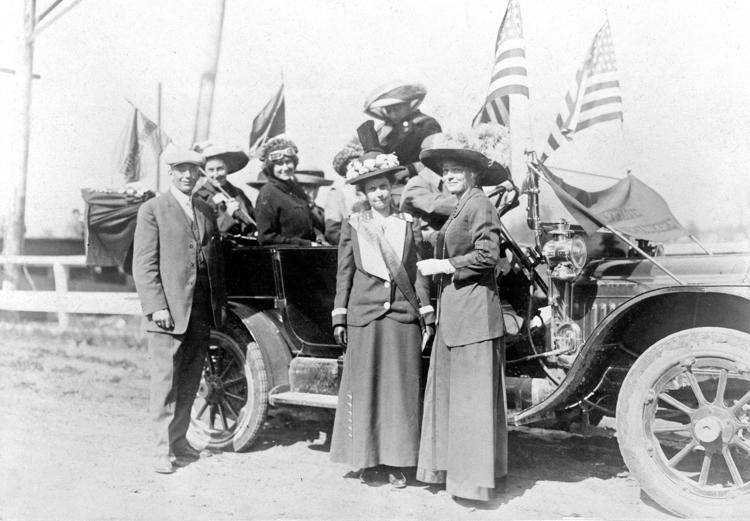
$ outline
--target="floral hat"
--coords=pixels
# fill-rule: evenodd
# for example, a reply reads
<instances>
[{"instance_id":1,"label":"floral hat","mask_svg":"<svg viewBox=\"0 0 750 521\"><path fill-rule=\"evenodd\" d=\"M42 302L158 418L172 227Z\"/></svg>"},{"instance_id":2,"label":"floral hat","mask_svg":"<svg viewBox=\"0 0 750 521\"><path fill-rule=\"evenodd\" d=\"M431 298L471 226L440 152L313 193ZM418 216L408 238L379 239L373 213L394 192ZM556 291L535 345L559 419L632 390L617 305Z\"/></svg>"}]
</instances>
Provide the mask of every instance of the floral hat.
<instances>
[{"instance_id":1,"label":"floral hat","mask_svg":"<svg viewBox=\"0 0 750 521\"><path fill-rule=\"evenodd\" d=\"M359 157L365 152L359 143L355 144L347 145L334 156L332 164L335 171L342 177L346 177L347 171L347 167L351 160Z\"/></svg>"},{"instance_id":2,"label":"floral hat","mask_svg":"<svg viewBox=\"0 0 750 521\"><path fill-rule=\"evenodd\" d=\"M346 176L346 183L356 185L373 178L383 176L388 176L404 169L400 164L395 154L387 154L377 151L373 152L367 152L360 157L352 160L349 164Z\"/></svg>"},{"instance_id":3,"label":"floral hat","mask_svg":"<svg viewBox=\"0 0 750 521\"><path fill-rule=\"evenodd\" d=\"M510 136L506 127L495 124L481 124L469 130L461 132L446 132L434 134L426 138L422 145L422 150L420 154L420 161L436 173L441 174L441 162L448 159L470 164L477 169L480 175L479 184L485 186L495 186L511 178L508 167L510 154Z\"/></svg>"}]
</instances>

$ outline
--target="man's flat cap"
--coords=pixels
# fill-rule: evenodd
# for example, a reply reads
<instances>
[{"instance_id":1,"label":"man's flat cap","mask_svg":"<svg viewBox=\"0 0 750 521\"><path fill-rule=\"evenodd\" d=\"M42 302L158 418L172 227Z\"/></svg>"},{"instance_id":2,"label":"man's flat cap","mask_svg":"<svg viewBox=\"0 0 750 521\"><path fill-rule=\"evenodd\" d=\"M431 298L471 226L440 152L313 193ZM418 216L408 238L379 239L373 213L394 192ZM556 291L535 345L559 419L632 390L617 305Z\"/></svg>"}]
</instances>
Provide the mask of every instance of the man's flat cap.
<instances>
[{"instance_id":1,"label":"man's flat cap","mask_svg":"<svg viewBox=\"0 0 750 521\"><path fill-rule=\"evenodd\" d=\"M205 159L203 155L195 151L189 150L182 150L173 148L166 151L163 155L163 159L169 166L173 166L181 164L192 164L201 167L205 164Z\"/></svg>"}]
</instances>

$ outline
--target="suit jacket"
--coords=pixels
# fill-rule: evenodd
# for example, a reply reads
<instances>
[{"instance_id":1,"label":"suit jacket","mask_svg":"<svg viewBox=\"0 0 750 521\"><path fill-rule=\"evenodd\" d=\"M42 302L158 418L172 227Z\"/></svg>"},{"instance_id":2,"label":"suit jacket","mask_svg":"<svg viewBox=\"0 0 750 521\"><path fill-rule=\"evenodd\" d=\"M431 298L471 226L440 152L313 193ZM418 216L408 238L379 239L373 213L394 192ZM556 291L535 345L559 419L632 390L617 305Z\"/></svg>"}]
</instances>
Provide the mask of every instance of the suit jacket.
<instances>
[{"instance_id":1,"label":"suit jacket","mask_svg":"<svg viewBox=\"0 0 750 521\"><path fill-rule=\"evenodd\" d=\"M453 347L484 341L502 336L504 332L501 307L496 285L495 268L498 263L500 251L500 221L494 206L479 188L472 188L461 197L456 208L441 230L442 237L437 240L436 258L447 258L456 269L452 276L443 276L443 289L440 297L439 312L439 328L447 346Z\"/></svg>"},{"instance_id":2,"label":"suit jacket","mask_svg":"<svg viewBox=\"0 0 750 521\"><path fill-rule=\"evenodd\" d=\"M167 192L142 204L138 214L134 242L133 276L143 312L149 320L146 327L148 331L165 332L177 335L186 332L193 301L193 291L196 284L198 251L202 252L207 264L210 284L213 327L219 327L221 323L221 313L226 294L223 277L223 263L219 232L212 208L200 199L193 199L196 224L199 234L196 238L189 219L173 195ZM175 323L173 330L167 331L160 328L150 319L154 311L168 308Z\"/></svg>"},{"instance_id":3,"label":"suit jacket","mask_svg":"<svg viewBox=\"0 0 750 521\"><path fill-rule=\"evenodd\" d=\"M404 222L404 243L401 262L415 290L420 306L419 312L411 305L394 281L368 272L367 261L363 261L363 255L373 255L373 248L363 243L363 239L352 225L351 218L343 224L339 245L336 290L332 320L334 326L339 325L365 326L371 322L386 315L395 320L404 323L417 322L421 315L427 324L434 323L434 314L429 298L429 281L418 273L416 263L420 258L418 243L421 239L417 237L419 230L414 228L412 218L407 214L397 214ZM372 220L372 210L366 210L351 217Z\"/></svg>"}]
</instances>

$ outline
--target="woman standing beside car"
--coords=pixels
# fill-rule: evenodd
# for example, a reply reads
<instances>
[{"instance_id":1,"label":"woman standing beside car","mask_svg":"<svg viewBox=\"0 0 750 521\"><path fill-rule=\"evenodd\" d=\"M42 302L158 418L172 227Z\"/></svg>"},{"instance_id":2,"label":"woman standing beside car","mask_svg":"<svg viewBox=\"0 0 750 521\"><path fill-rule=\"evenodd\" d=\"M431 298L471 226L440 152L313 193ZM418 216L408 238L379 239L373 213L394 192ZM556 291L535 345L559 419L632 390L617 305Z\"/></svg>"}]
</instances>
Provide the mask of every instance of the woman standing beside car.
<instances>
[{"instance_id":1,"label":"woman standing beside car","mask_svg":"<svg viewBox=\"0 0 750 521\"><path fill-rule=\"evenodd\" d=\"M370 209L354 213L343 222L339 244L335 307L331 315L336 340L345 350L343 371L332 437L330 457L332 461L347 464L353 469L360 469L360 478L364 483L374 478L375 466L388 466L388 481L396 488L407 486L402 468L416 466L419 446L421 344L432 336L434 319L433 309L430 305L427 281L417 273L419 230L408 214L398 214L391 196L393 175L403 170L394 155L370 153L357 160L357 175L347 180L365 194Z\"/></svg>"},{"instance_id":2,"label":"woman standing beside car","mask_svg":"<svg viewBox=\"0 0 750 521\"><path fill-rule=\"evenodd\" d=\"M457 206L442 228L436 242L435 257L418 263L422 275L439 275L438 329L432 351L426 390L417 479L430 483L445 483L447 492L456 497L486 501L492 498L497 479L507 475L507 433L503 365L504 355L502 314L497 290L495 269L500 255L500 221L495 209L479 186L500 184L508 179L507 168L487 157L488 149L505 149L507 136L499 127L494 134L489 128L478 128L475 134L438 134L429 138L420 156L421 161L432 170L442 174L444 186L458 199Z\"/></svg>"}]
</instances>

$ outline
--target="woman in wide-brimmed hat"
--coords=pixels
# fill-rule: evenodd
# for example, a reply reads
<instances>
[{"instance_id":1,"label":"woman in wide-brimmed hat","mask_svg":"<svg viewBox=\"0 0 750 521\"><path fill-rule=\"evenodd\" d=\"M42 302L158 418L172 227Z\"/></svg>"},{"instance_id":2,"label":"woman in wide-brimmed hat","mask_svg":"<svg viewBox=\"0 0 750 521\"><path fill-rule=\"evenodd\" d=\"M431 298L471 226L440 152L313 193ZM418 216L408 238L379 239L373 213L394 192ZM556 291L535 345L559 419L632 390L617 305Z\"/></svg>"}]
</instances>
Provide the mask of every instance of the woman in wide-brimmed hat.
<instances>
[{"instance_id":1,"label":"woman in wide-brimmed hat","mask_svg":"<svg viewBox=\"0 0 750 521\"><path fill-rule=\"evenodd\" d=\"M390 483L398 489L407 484L402 468L416 466L419 442L421 342L432 336L434 319L426 279L417 273L416 263L419 259L419 229L408 214L398 213L391 197L392 177L402 170L395 156L374 152L352 161L353 176L346 181L365 194L369 208L352 214L343 224L339 244L335 307L332 313L335 340L346 350L330 452L332 461L346 464L353 469L361 469L360 478L365 482L376 478L375 467L386 466Z\"/></svg>"},{"instance_id":2,"label":"woman in wide-brimmed hat","mask_svg":"<svg viewBox=\"0 0 750 521\"><path fill-rule=\"evenodd\" d=\"M395 153L401 165L406 167L408 174L396 176L400 183L404 178L414 175L418 169L417 164L422 144L426 137L441 131L440 124L432 117L421 112L419 108L427 93L426 89L422 84L399 81L393 81L377 88L366 99L364 105L364 112L382 122L377 130L381 145L386 153Z\"/></svg>"},{"instance_id":3,"label":"woman in wide-brimmed hat","mask_svg":"<svg viewBox=\"0 0 750 521\"><path fill-rule=\"evenodd\" d=\"M316 242L322 243L326 243L325 234L325 214L324 209L317 204L317 199L319 192L320 186L329 186L333 184L333 180L326 179L323 171L319 169L311 168L296 169L295 178L302 188L307 197L309 207L312 215L316 238Z\"/></svg>"},{"instance_id":4,"label":"woman in wide-brimmed hat","mask_svg":"<svg viewBox=\"0 0 750 521\"><path fill-rule=\"evenodd\" d=\"M217 222L222 233L250 235L256 230L254 211L253 205L243 191L229 182L227 176L239 171L246 166L249 161L247 154L238 147L219 146L208 144L196 144L193 149L203 154L206 159L204 170L206 175L206 180L195 193L195 197L202 199L214 207L217 214Z\"/></svg>"},{"instance_id":5,"label":"woman in wide-brimmed hat","mask_svg":"<svg viewBox=\"0 0 750 521\"><path fill-rule=\"evenodd\" d=\"M264 163L263 172L268 180L260 189L256 203L256 212L258 231L258 238L261 245L280 244L287 244L305 246L317 246L312 216L306 194L294 177L299 162L297 146L291 140L281 137L274 137L261 148L260 158Z\"/></svg>"},{"instance_id":6,"label":"woman in wide-brimmed hat","mask_svg":"<svg viewBox=\"0 0 750 521\"><path fill-rule=\"evenodd\" d=\"M338 245L342 223L352 212L362 209L365 199L364 194L356 189L353 185L345 183L347 179L356 176L356 172L350 168L351 163L365 152L360 144L346 146L335 155L332 162L334 170L340 177L334 181L333 185L326 195L324 206L325 220L325 236L328 243Z\"/></svg>"},{"instance_id":7,"label":"woman in wide-brimmed hat","mask_svg":"<svg viewBox=\"0 0 750 521\"><path fill-rule=\"evenodd\" d=\"M458 198L457 206L440 231L434 258L418 262L422 275L439 275L438 329L432 352L426 388L417 479L430 483L445 483L447 492L456 497L485 501L491 499L496 487L496 480L507 475L507 444L506 411L503 368L504 350L502 339L504 330L495 272L500 253L500 222L495 208L479 187L483 185L497 185L509 178L507 167L507 134L502 127L483 126L473 131L461 134L436 134L426 145L420 156L423 163L442 175L444 186Z\"/></svg>"}]
</instances>

